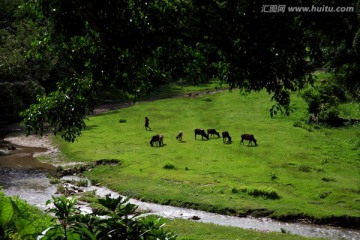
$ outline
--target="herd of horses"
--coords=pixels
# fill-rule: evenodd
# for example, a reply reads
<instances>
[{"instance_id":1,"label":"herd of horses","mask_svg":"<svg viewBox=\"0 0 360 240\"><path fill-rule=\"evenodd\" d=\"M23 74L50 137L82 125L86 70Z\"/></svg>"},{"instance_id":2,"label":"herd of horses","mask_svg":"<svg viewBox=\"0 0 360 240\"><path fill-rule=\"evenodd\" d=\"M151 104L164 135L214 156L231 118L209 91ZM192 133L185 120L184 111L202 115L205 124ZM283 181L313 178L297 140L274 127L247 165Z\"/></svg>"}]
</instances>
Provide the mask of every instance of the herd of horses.
<instances>
[{"instance_id":1,"label":"herd of horses","mask_svg":"<svg viewBox=\"0 0 360 240\"><path fill-rule=\"evenodd\" d=\"M199 135L201 136L202 140L204 140L204 138L208 140L212 137L215 138L216 135L218 139L219 137L220 139L220 133L215 130L217 129L207 129L206 133L204 129L196 128L194 131L195 137L195 141L198 134ZM241 137L240 144L241 142L244 146L244 140L250 141L247 144L252 146L253 142L255 146L257 146L257 142L253 134L241 134L240 137ZM152 137L150 141L150 145L153 147L155 145L162 146L163 144L164 136L160 134L152 136ZM231 143L232 139L228 131L223 131L221 135L224 143ZM182 141L183 133L181 130L177 135L176 138L178 141Z\"/></svg>"}]
</instances>

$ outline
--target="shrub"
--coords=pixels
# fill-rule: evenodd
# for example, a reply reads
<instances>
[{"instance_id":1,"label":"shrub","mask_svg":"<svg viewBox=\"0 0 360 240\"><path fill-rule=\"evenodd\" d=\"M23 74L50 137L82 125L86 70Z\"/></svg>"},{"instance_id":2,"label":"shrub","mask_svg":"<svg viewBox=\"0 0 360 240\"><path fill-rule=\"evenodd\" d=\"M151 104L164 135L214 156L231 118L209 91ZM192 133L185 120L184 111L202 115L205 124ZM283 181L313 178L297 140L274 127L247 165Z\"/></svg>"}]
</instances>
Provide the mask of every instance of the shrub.
<instances>
[{"instance_id":1,"label":"shrub","mask_svg":"<svg viewBox=\"0 0 360 240\"><path fill-rule=\"evenodd\" d=\"M127 122L126 119L124 119L120 118L119 123L126 123Z\"/></svg>"},{"instance_id":2,"label":"shrub","mask_svg":"<svg viewBox=\"0 0 360 240\"><path fill-rule=\"evenodd\" d=\"M164 163L166 164L162 167L165 169L175 169L175 165L173 163L169 162L168 163Z\"/></svg>"},{"instance_id":3,"label":"shrub","mask_svg":"<svg viewBox=\"0 0 360 240\"><path fill-rule=\"evenodd\" d=\"M162 239L175 240L176 236L174 233L163 229L164 224L164 220L154 216L141 217L136 205L128 203L128 199L120 197L116 198L111 198L107 197L98 199L98 203L102 205L102 210L95 215L90 214L86 215L80 213L76 206L77 198L53 197L53 204L55 207L48 210L56 216L57 220L53 226L46 231L42 237L42 239L126 239ZM51 201L46 202L51 204Z\"/></svg>"},{"instance_id":4,"label":"shrub","mask_svg":"<svg viewBox=\"0 0 360 240\"><path fill-rule=\"evenodd\" d=\"M1 190L0 192L0 239L36 239L36 236L47 228L51 226L51 217L45 214L40 210L33 206L29 205L23 200L17 197L9 197L5 195Z\"/></svg>"}]
</instances>

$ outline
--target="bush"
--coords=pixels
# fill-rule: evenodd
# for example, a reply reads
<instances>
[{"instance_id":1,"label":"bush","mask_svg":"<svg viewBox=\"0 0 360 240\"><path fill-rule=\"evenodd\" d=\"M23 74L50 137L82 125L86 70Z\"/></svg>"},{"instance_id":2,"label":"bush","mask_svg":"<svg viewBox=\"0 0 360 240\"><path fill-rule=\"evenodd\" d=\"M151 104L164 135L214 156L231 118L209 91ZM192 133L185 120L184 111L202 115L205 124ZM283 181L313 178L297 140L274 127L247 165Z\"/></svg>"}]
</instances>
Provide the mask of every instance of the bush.
<instances>
[{"instance_id":1,"label":"bush","mask_svg":"<svg viewBox=\"0 0 360 240\"><path fill-rule=\"evenodd\" d=\"M168 163L164 163L166 164L162 167L165 169L175 169L175 165L173 163L169 162Z\"/></svg>"},{"instance_id":2,"label":"bush","mask_svg":"<svg viewBox=\"0 0 360 240\"><path fill-rule=\"evenodd\" d=\"M340 116L339 104L347 100L346 95L343 89L337 85L335 80L330 78L325 81L323 81L321 85L304 91L301 97L308 103L308 112L311 114L315 114L315 119L311 116L309 119L309 123L316 122L320 123L324 123L333 126L338 126L344 123L340 121L339 114Z\"/></svg>"},{"instance_id":3,"label":"bush","mask_svg":"<svg viewBox=\"0 0 360 240\"><path fill-rule=\"evenodd\" d=\"M127 122L126 119L122 119L122 117L119 121L119 123L126 123Z\"/></svg>"},{"instance_id":4,"label":"bush","mask_svg":"<svg viewBox=\"0 0 360 240\"><path fill-rule=\"evenodd\" d=\"M98 203L102 205L102 210L97 212L97 215L90 214L86 215L80 213L76 206L77 198L53 197L53 203L55 207L49 210L56 216L57 220L53 226L42 236L38 239L46 239L50 240L61 239L142 239L146 240L157 239L162 239L175 240L177 236L173 233L163 229L164 221L158 217L154 216L148 216L144 217L140 216L141 213L137 212L137 206L133 204L128 203L128 199L120 197L116 198L111 198L107 197L98 199Z\"/></svg>"},{"instance_id":5,"label":"bush","mask_svg":"<svg viewBox=\"0 0 360 240\"><path fill-rule=\"evenodd\" d=\"M36 236L46 229L52 225L51 217L45 214L40 210L35 207L29 205L24 201L16 197L7 197L4 193L0 191L0 239L36 239Z\"/></svg>"}]
</instances>

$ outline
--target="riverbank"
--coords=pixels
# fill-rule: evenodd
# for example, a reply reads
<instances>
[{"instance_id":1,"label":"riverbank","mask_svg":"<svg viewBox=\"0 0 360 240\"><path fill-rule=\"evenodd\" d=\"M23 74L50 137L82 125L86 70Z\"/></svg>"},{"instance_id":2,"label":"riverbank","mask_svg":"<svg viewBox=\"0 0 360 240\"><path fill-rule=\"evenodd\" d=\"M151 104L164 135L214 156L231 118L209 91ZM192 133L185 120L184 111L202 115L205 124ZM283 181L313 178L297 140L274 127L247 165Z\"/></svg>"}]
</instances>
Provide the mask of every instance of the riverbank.
<instances>
[{"instance_id":1,"label":"riverbank","mask_svg":"<svg viewBox=\"0 0 360 240\"><path fill-rule=\"evenodd\" d=\"M33 135L31 135L27 136L24 132L20 131L16 131L18 132L13 132L6 135L4 139L4 140L16 145L28 147L44 148L48 150L44 152L39 152L34 154L34 157L38 157L45 156L51 157L53 159L57 159L59 155L60 151L59 150L52 142L51 137L47 134L43 136Z\"/></svg>"}]
</instances>

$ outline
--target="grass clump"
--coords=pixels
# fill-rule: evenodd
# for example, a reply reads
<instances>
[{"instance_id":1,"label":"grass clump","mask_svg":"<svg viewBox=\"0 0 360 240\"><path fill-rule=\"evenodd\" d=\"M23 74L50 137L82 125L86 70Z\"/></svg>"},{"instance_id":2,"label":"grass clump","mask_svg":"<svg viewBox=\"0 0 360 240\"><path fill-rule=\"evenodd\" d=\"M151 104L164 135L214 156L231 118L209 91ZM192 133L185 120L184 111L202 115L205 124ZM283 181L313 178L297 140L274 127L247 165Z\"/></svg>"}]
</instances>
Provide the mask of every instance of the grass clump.
<instances>
[{"instance_id":1,"label":"grass clump","mask_svg":"<svg viewBox=\"0 0 360 240\"><path fill-rule=\"evenodd\" d=\"M57 184L61 183L61 179L57 178L51 178L49 182L51 183L49 184Z\"/></svg>"},{"instance_id":2,"label":"grass clump","mask_svg":"<svg viewBox=\"0 0 360 240\"><path fill-rule=\"evenodd\" d=\"M298 168L299 171L306 172L310 172L311 170L312 169L308 166L304 165L300 165Z\"/></svg>"},{"instance_id":3,"label":"grass clump","mask_svg":"<svg viewBox=\"0 0 360 240\"><path fill-rule=\"evenodd\" d=\"M240 189L242 190L240 191L245 192L249 195L256 197L261 197L265 199L279 199L280 197L277 192L271 189L258 187L253 187L247 188L249 187L244 187Z\"/></svg>"},{"instance_id":4,"label":"grass clump","mask_svg":"<svg viewBox=\"0 0 360 240\"><path fill-rule=\"evenodd\" d=\"M277 177L276 173L270 173L269 175L271 180L273 180L273 181L279 178Z\"/></svg>"},{"instance_id":5,"label":"grass clump","mask_svg":"<svg viewBox=\"0 0 360 240\"><path fill-rule=\"evenodd\" d=\"M325 192L320 192L319 194L319 198L322 199L326 198L331 192L327 191L323 191Z\"/></svg>"},{"instance_id":6,"label":"grass clump","mask_svg":"<svg viewBox=\"0 0 360 240\"><path fill-rule=\"evenodd\" d=\"M333 178L330 178L324 177L320 180L327 182L334 182L337 181Z\"/></svg>"}]
</instances>

